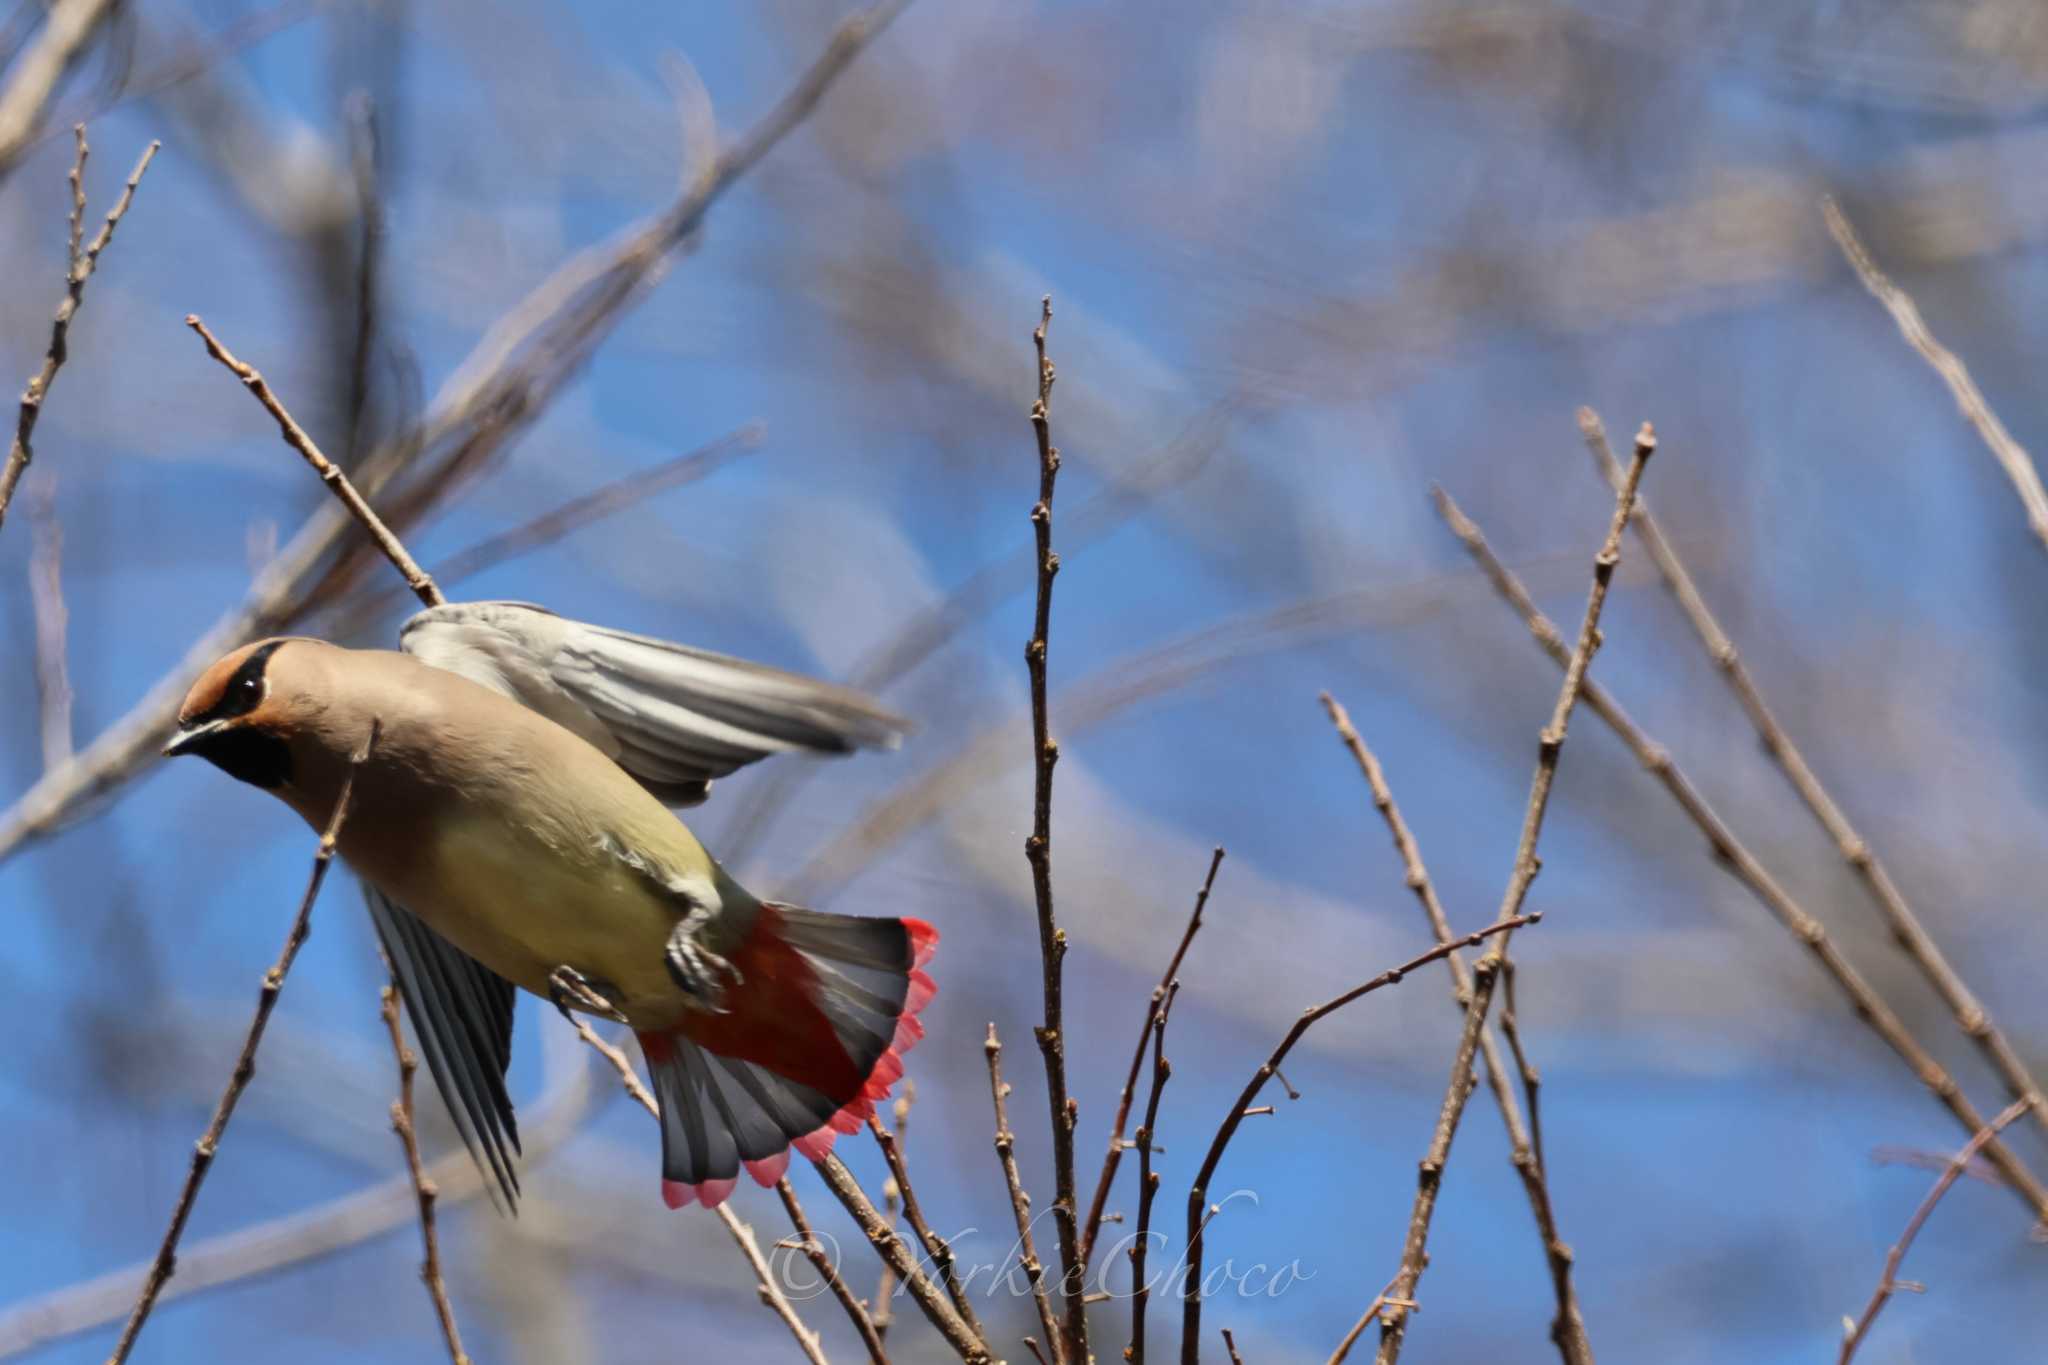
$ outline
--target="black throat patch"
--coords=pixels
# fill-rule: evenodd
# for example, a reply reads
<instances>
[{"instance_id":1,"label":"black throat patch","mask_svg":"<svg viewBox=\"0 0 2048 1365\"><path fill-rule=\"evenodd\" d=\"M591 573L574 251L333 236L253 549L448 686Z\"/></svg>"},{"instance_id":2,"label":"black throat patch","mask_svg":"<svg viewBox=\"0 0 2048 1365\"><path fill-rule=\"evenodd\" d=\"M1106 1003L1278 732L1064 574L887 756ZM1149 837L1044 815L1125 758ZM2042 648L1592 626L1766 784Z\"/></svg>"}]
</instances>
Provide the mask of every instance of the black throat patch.
<instances>
[{"instance_id":1,"label":"black throat patch","mask_svg":"<svg viewBox=\"0 0 2048 1365\"><path fill-rule=\"evenodd\" d=\"M289 747L282 738L255 728L242 727L222 731L205 738L192 750L232 777L260 788L273 789L289 781L292 774L292 760Z\"/></svg>"}]
</instances>

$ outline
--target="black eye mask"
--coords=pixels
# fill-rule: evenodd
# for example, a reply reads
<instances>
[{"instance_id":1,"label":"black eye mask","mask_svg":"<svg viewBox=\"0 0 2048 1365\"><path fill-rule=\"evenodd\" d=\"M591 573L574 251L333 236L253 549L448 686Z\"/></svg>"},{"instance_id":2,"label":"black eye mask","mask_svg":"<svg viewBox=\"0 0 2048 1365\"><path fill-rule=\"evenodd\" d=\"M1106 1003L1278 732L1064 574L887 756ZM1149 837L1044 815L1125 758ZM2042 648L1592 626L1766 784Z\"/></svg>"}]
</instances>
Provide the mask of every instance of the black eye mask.
<instances>
[{"instance_id":1,"label":"black eye mask","mask_svg":"<svg viewBox=\"0 0 2048 1365\"><path fill-rule=\"evenodd\" d=\"M194 725L242 716L253 710L261 701L265 693L264 674L271 655L285 642L281 640L269 643L252 653L236 671L229 681L220 698L211 709L187 722Z\"/></svg>"},{"instance_id":2,"label":"black eye mask","mask_svg":"<svg viewBox=\"0 0 2048 1365\"><path fill-rule=\"evenodd\" d=\"M254 728L236 727L204 737L191 749L236 779L267 790L289 782L293 771L289 746L278 737ZM275 641L253 652L231 677L217 704L188 723L196 726L247 715L262 701L266 690L264 675L270 657L284 641Z\"/></svg>"}]
</instances>

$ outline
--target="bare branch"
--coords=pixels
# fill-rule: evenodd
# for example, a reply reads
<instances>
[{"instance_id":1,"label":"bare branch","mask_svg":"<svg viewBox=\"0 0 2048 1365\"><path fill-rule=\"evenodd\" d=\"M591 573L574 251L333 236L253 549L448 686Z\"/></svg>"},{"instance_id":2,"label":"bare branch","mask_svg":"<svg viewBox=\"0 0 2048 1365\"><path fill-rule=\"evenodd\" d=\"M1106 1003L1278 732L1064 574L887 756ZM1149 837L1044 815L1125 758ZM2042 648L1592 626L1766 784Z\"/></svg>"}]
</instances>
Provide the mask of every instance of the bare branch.
<instances>
[{"instance_id":1,"label":"bare branch","mask_svg":"<svg viewBox=\"0 0 2048 1365\"><path fill-rule=\"evenodd\" d=\"M873 1300L873 1323L878 1339L884 1338L894 1321L893 1301L897 1284L894 1267L886 1258L879 1258L880 1264ZM901 1190L892 1175L882 1186L882 1213L885 1224L894 1229L901 1206Z\"/></svg>"},{"instance_id":2,"label":"bare branch","mask_svg":"<svg viewBox=\"0 0 2048 1365\"><path fill-rule=\"evenodd\" d=\"M1833 198L1823 198L1822 207L1829 231L1868 291L1888 310L1904 338L1945 381L1965 420L1971 424L2011 481L2035 537L2048 547L2048 494L2028 452L2010 435L1977 388L1962 361L1933 338L1912 299L1881 272Z\"/></svg>"},{"instance_id":3,"label":"bare branch","mask_svg":"<svg viewBox=\"0 0 2048 1365\"><path fill-rule=\"evenodd\" d=\"M540 514L519 525L480 540L435 564L429 574L435 583L450 586L565 537L662 492L703 479L732 460L759 449L763 428L751 423L692 450L621 477ZM367 590L350 599L332 631L343 637L367 628L376 615L404 595L404 584Z\"/></svg>"},{"instance_id":4,"label":"bare branch","mask_svg":"<svg viewBox=\"0 0 2048 1365\"><path fill-rule=\"evenodd\" d=\"M1219 1126L1190 1190L1187 1205L1182 1351L1183 1365L1198 1365L1204 1240L1208 1222L1215 1212L1206 1202L1207 1189L1227 1146L1266 1083L1275 1077L1290 1051L1315 1023L1370 993L1398 984L1415 971L1448 956L1459 947L1475 947L1490 938L1504 937L1523 926L1539 923L1542 915L1515 913L1451 943L1441 943L1399 966L1391 968L1337 996L1304 1011L1238 1095Z\"/></svg>"},{"instance_id":5,"label":"bare branch","mask_svg":"<svg viewBox=\"0 0 2048 1365\"><path fill-rule=\"evenodd\" d=\"M1843 994L1853 1013L1869 1025L1971 1135L1985 1125L1948 1070L1915 1037L1839 951L1820 922L1804 910L1747 849L1676 764L1668 751L1640 729L1611 693L1590 679L1584 686L1585 703L1616 734L1701 831L1716 862L1731 874L1814 958ZM1495 556L1479 528L1439 489L1438 511L1527 626L1540 647L1561 665L1567 657L1555 626L1537 609L1526 588ZM2039 1219L2048 1219L2048 1189L1996 1139L1984 1148L1987 1157Z\"/></svg>"},{"instance_id":6,"label":"bare branch","mask_svg":"<svg viewBox=\"0 0 2048 1365\"><path fill-rule=\"evenodd\" d=\"M417 1195L408 1176L399 1175L298 1211L184 1244L177 1258L177 1274L160 1296L160 1303L188 1297L293 1266L309 1264L387 1234L417 1217ZM153 1267L140 1262L8 1306L0 1315L0 1357L9 1357L59 1339L121 1321L128 1313ZM612 1093L597 1083L594 1067L581 1067L527 1109L530 1121L521 1125L527 1159L536 1160L562 1147L581 1130L600 1095ZM456 1150L430 1163L426 1171L439 1190L441 1208L483 1197L484 1179L465 1151Z\"/></svg>"},{"instance_id":7,"label":"bare branch","mask_svg":"<svg viewBox=\"0 0 2048 1365\"><path fill-rule=\"evenodd\" d=\"M776 1282L758 1247L752 1229L740 1220L728 1205L721 1204L712 1210L723 1224L754 1272L760 1300L781 1318L813 1365L825 1365L819 1335L804 1323ZM659 1122L659 1106L639 1078L631 1062L621 1049L603 1039L582 1016L573 1014L569 1017L580 1039L598 1053L614 1070L627 1094Z\"/></svg>"},{"instance_id":8,"label":"bare branch","mask_svg":"<svg viewBox=\"0 0 2048 1365\"><path fill-rule=\"evenodd\" d=\"M1167 999L1188 948L1202 923L1202 917L1226 850L1217 845L1203 883L1197 892L1189 921L1160 980L1150 995L1140 1035L1120 1094L1102 1170L1081 1231L1080 1264L1085 1268L1089 1265L1113 1181L1126 1146L1124 1136L1138 1076L1148 1043L1162 1021Z\"/></svg>"},{"instance_id":9,"label":"bare branch","mask_svg":"<svg viewBox=\"0 0 2048 1365\"><path fill-rule=\"evenodd\" d=\"M1079 1108L1067 1089L1062 981L1066 939L1056 920L1051 881L1051 806L1053 775L1060 751L1050 732L1047 702L1047 654L1052 591L1060 560L1052 548L1052 504L1061 455L1051 442L1049 408L1056 372L1046 353L1046 336L1053 311L1049 294L1042 300L1040 321L1033 333L1039 388L1030 415L1039 461L1039 495L1030 512L1037 547L1037 593L1033 632L1025 648L1031 700L1034 773L1033 825L1024 847L1031 870L1040 941L1044 1020L1035 1032L1046 1070L1052 1136L1055 1195L1052 1210L1059 1242L1062 1273L1057 1287L1065 1313L1061 1337L1048 1343L1058 1361L1085 1362L1089 1357L1082 1287L1086 1267L1081 1257L1076 1204L1073 1139Z\"/></svg>"},{"instance_id":10,"label":"bare branch","mask_svg":"<svg viewBox=\"0 0 2048 1365\"><path fill-rule=\"evenodd\" d=\"M1031 1227L1030 1196L1024 1189L1015 1158L1015 1135L1008 1121L1006 1100L1011 1088L1002 1080L1000 1060L1002 1046L994 1024L990 1023L984 1045L996 1122L994 1144L1005 1179L1018 1235L1020 1264L1029 1285L1045 1336L1044 1350L1049 1351L1055 1363L1063 1360L1058 1320L1043 1284L1043 1265L1037 1253Z\"/></svg>"},{"instance_id":11,"label":"bare branch","mask_svg":"<svg viewBox=\"0 0 2048 1365\"><path fill-rule=\"evenodd\" d=\"M405 1042L399 1012L400 987L394 973L382 992L380 1014L389 1033L399 1070L399 1096L390 1109L393 1131L399 1136L417 1201L423 1248L421 1275L427 1288L453 1365L469 1365L442 1275L435 1212L438 1189L425 1169L414 1125L413 1087L418 1063L415 1055Z\"/></svg>"},{"instance_id":12,"label":"bare branch","mask_svg":"<svg viewBox=\"0 0 2048 1365\"><path fill-rule=\"evenodd\" d=\"M1599 620L1620 554L1621 541L1637 489L1657 443L1652 428L1646 421L1637 434L1633 457L1604 540L1594 560L1593 576L1576 644L1566 660L1565 675L1550 719L1540 735L1538 760L1511 873L1499 915L1503 918L1518 912L1539 869L1537 847L1571 713L1579 700L1590 661L1600 642ZM1503 934L1477 965L1472 993L1436 1127L1419 1169L1418 1188L1390 1310L1383 1310L1377 1365L1393 1365L1401 1350L1411 1310L1393 1301L1414 1301L1417 1282L1426 1263L1429 1228L1452 1142L1472 1089L1474 1056L1505 956L1508 938Z\"/></svg>"},{"instance_id":13,"label":"bare branch","mask_svg":"<svg viewBox=\"0 0 2048 1365\"><path fill-rule=\"evenodd\" d=\"M1484 583L1479 575L1461 573L1345 590L1250 611L1112 660L1062 691L1056 703L1069 736L1087 731L1139 706L1257 656L1371 626L1412 622L1443 608ZM807 861L789 883L794 898L821 903L882 852L942 811L964 791L984 782L1015 759L1014 718L1006 716L961 746L951 758L912 776L874 801ZM1552 558L1541 563L1547 574L1563 562Z\"/></svg>"},{"instance_id":14,"label":"bare branch","mask_svg":"<svg viewBox=\"0 0 2048 1365\"><path fill-rule=\"evenodd\" d=\"M778 1315L792 1333L807 1359L814 1365L829 1365L822 1351L820 1335L805 1325L775 1279L759 1248L751 1227L739 1219L727 1204L721 1204L714 1210L755 1274L760 1301Z\"/></svg>"},{"instance_id":15,"label":"bare branch","mask_svg":"<svg viewBox=\"0 0 2048 1365\"><path fill-rule=\"evenodd\" d=\"M1338 1345L1328 1359L1325 1365L1341 1365L1365 1330L1384 1310L1394 1289L1394 1281L1390 1280L1369 1305Z\"/></svg>"},{"instance_id":16,"label":"bare branch","mask_svg":"<svg viewBox=\"0 0 2048 1365\"><path fill-rule=\"evenodd\" d=\"M229 352L196 314L186 316L185 323L201 337L210 356L231 371L275 421L284 440L311 466L338 500L365 529L425 607L442 606L446 600L427 573L420 568L391 529L380 518L340 468L331 462L276 397L261 374Z\"/></svg>"},{"instance_id":17,"label":"bare branch","mask_svg":"<svg viewBox=\"0 0 2048 1365\"><path fill-rule=\"evenodd\" d=\"M1649 506L1639 498L1632 521L1639 540L1784 777L1828 835L1885 920L1895 942L1948 1006L1960 1030L1978 1046L2014 1099L2038 1097L2040 1088L2021 1057L1944 955L1875 852L1835 802L1764 699L1733 642L1709 608L1677 550L1652 515ZM1599 418L1590 408L1581 408L1578 421L1597 468L1611 480L1620 473ZM2048 1107L2032 1105L2033 1116L2048 1133Z\"/></svg>"},{"instance_id":18,"label":"bare branch","mask_svg":"<svg viewBox=\"0 0 2048 1365\"><path fill-rule=\"evenodd\" d=\"M926 610L918 612L864 656L847 677L848 686L878 696L934 656L966 626L981 619L1031 573L1037 555L1034 544L988 562ZM1070 555L1076 545L1095 542L1123 524L1161 494L1195 476L1221 444L1236 405L1225 402L1208 409L1139 468L1062 515L1063 541ZM739 796L723 840L727 862L739 863L762 844L776 815L787 809L802 786L824 771L817 765L792 765L768 770Z\"/></svg>"},{"instance_id":19,"label":"bare branch","mask_svg":"<svg viewBox=\"0 0 2048 1365\"><path fill-rule=\"evenodd\" d=\"M123 190L90 244L80 251L74 246L82 232L82 201L77 190L88 149L82 129L78 133L78 150L72 173L73 196L70 234L74 245L67 264L66 291L55 312L50 341L41 370L29 382L21 398L14 438L4 466L0 466L0 525L4 519L18 483L33 458L32 437L43 403L68 353L68 335L71 322L82 303L85 285L131 204L140 181L161 145L153 141L140 157ZM49 22L58 22L55 13Z\"/></svg>"},{"instance_id":20,"label":"bare branch","mask_svg":"<svg viewBox=\"0 0 2048 1365\"><path fill-rule=\"evenodd\" d=\"M970 1329L932 1279L922 1271L902 1237L884 1221L841 1160L829 1152L813 1163L830 1191L839 1199L878 1253L895 1266L896 1273L933 1326L967 1365L990 1365L994 1358L986 1344Z\"/></svg>"},{"instance_id":21,"label":"bare branch","mask_svg":"<svg viewBox=\"0 0 2048 1365\"><path fill-rule=\"evenodd\" d=\"M937 1268L950 1299L964 1321L977 1339L986 1340L986 1333L959 1278L951 1245L935 1233L925 1218L910 1180L897 1138L871 1113L868 1119L869 1130L882 1150L901 1200L905 1218ZM908 1113L907 1096L898 1101L899 1112Z\"/></svg>"},{"instance_id":22,"label":"bare branch","mask_svg":"<svg viewBox=\"0 0 2048 1365\"><path fill-rule=\"evenodd\" d=\"M1150 1284L1146 1274L1153 1208L1161 1177L1153 1167L1158 1109L1172 1067L1163 1051L1166 1028L1179 983L1171 979L1148 1015L1147 1030L1153 1050L1153 1067L1144 1116L1131 1144L1140 1152L1139 1201L1134 1237L1128 1253L1132 1268L1132 1323L1130 1343L1124 1358L1132 1365L1143 1365L1146 1349L1146 1314L1150 1296ZM1222 852L1219 848L1210 870L1211 880Z\"/></svg>"},{"instance_id":23,"label":"bare branch","mask_svg":"<svg viewBox=\"0 0 2048 1365\"><path fill-rule=\"evenodd\" d=\"M76 268L83 246L83 232L87 203L83 182L84 173L90 152L85 123L81 121L73 125L75 148L74 162L67 178L71 193L71 212L68 225L67 274Z\"/></svg>"},{"instance_id":24,"label":"bare branch","mask_svg":"<svg viewBox=\"0 0 2048 1365\"><path fill-rule=\"evenodd\" d=\"M164 1286L175 1271L177 1246L238 1101L254 1075L257 1051L289 970L310 931L310 914L333 858L338 837L349 808L356 776L377 742L379 726L374 720L363 748L354 754L314 857L305 892L280 953L262 981L258 999L239 1057L205 1132L195 1146L190 1168L148 1277L108 1363L118 1365L126 1361Z\"/></svg>"},{"instance_id":25,"label":"bare branch","mask_svg":"<svg viewBox=\"0 0 2048 1365\"><path fill-rule=\"evenodd\" d=\"M1998 1133L2038 1102L2032 1095L2016 1100L1975 1134L1951 1160L1913 1213L1897 1242L1888 1252L1880 1280L1859 1318L1848 1326L1838 1359L1839 1365L1848 1365L1882 1309L1900 1285L1896 1277L1905 1254L1939 1202L1976 1156Z\"/></svg>"},{"instance_id":26,"label":"bare branch","mask_svg":"<svg viewBox=\"0 0 2048 1365\"><path fill-rule=\"evenodd\" d=\"M847 1314L868 1353L871 1365L890 1365L878 1325L854 1295L819 1242L788 1178L784 1176L775 1187L797 1233L799 1249L807 1256L821 1280L831 1291Z\"/></svg>"},{"instance_id":27,"label":"bare branch","mask_svg":"<svg viewBox=\"0 0 2048 1365\"><path fill-rule=\"evenodd\" d=\"M1530 1122L1527 1128L1513 1094L1491 1025L1481 1027L1479 1046L1489 1085L1509 1138L1511 1163L1521 1179L1544 1246L1558 1306L1551 1334L1567 1364L1592 1357L1571 1275L1572 1254L1557 1227L1541 1153L1540 1130L1535 1130L1535 1072L1523 1062L1517 1038L1509 1033L1530 1099ZM1416 842L1400 812L1379 761L1361 738L1344 707L1326 692L1320 697L1340 737L1358 764L1403 863L1406 884L1413 890L1439 944L1453 941L1450 926ZM1452 998L1462 1013L1471 1000L1471 982L1461 958L1453 952L1445 958L1452 985ZM1339 1351L1338 1360L1383 1306L1392 1284L1363 1315ZM1503 1027L1512 1028L1512 975L1502 1018Z\"/></svg>"}]
</instances>

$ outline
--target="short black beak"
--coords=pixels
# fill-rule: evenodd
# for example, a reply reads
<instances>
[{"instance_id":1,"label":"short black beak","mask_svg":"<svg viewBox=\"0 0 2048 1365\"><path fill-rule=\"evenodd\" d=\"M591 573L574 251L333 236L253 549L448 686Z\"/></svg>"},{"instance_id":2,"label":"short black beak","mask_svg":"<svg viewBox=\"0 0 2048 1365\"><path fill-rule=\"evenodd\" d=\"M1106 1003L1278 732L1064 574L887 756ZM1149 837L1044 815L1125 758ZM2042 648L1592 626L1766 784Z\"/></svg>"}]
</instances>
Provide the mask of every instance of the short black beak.
<instances>
[{"instance_id":1,"label":"short black beak","mask_svg":"<svg viewBox=\"0 0 2048 1365\"><path fill-rule=\"evenodd\" d=\"M228 722L223 719L180 730L162 750L163 756L174 757L189 753L226 727Z\"/></svg>"}]
</instances>

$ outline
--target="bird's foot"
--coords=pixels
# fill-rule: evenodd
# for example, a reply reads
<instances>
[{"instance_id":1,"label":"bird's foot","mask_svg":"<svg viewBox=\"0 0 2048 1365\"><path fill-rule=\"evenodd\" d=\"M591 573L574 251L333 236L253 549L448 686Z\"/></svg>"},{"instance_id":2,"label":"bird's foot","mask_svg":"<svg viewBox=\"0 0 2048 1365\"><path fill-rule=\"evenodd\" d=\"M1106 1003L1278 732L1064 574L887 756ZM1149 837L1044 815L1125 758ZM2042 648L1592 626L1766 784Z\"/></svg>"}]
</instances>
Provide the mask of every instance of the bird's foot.
<instances>
[{"instance_id":1,"label":"bird's foot","mask_svg":"<svg viewBox=\"0 0 2048 1365\"><path fill-rule=\"evenodd\" d=\"M671 933L666 946L665 961L669 974L679 987L713 1012L724 1013L722 1002L726 987L720 977L729 978L732 985L742 984L745 976L730 961L700 944L695 935L696 926L686 917Z\"/></svg>"},{"instance_id":2,"label":"bird's foot","mask_svg":"<svg viewBox=\"0 0 2048 1365\"><path fill-rule=\"evenodd\" d=\"M548 985L549 999L565 1018L569 1018L573 1006L620 1024L629 1024L629 1020L591 980L573 967L564 964L556 967L550 975Z\"/></svg>"}]
</instances>

